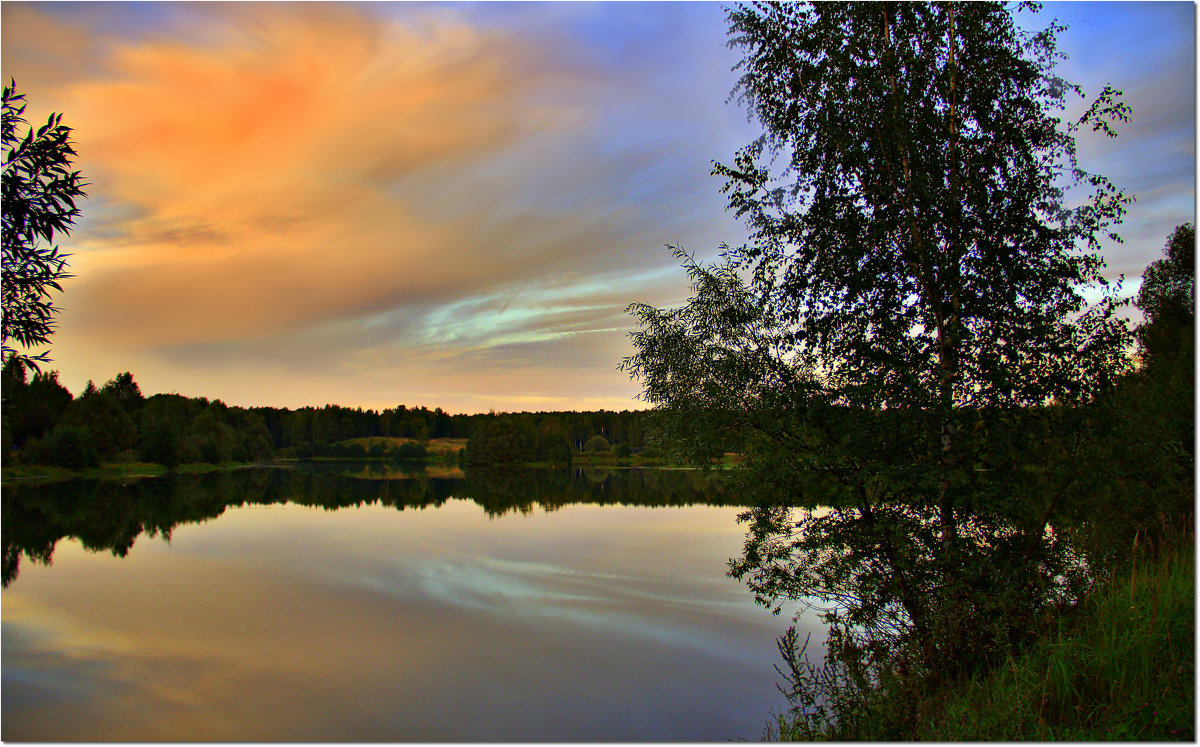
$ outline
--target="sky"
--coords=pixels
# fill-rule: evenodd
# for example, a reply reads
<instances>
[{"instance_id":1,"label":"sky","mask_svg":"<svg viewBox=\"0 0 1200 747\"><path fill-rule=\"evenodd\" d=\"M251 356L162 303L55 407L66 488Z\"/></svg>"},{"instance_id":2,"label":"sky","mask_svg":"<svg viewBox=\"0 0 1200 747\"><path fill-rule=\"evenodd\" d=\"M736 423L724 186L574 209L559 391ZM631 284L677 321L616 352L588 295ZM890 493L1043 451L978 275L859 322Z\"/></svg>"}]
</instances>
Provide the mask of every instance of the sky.
<instances>
[{"instance_id":1,"label":"sky","mask_svg":"<svg viewBox=\"0 0 1200 747\"><path fill-rule=\"evenodd\" d=\"M0 2L0 72L28 96L31 123L55 110L74 131L79 167L89 183L82 217L61 247L72 254L50 356L63 384L74 393L130 370L144 393L173 392L244 406L441 407L450 412L640 408L639 385L616 367L630 352L628 303L677 304L686 298L687 280L665 245L677 244L705 259L746 238L745 229L726 211L712 161L726 162L760 131L729 95L736 78L723 9L716 3L31 3ZM1195 9L1192 3L1048 3L1028 24L1064 21L1062 74L1094 95L1108 82L1123 91L1134 115L1115 140L1089 134L1079 140L1080 163L1137 196L1121 230L1125 243L1105 245L1108 271L1130 294L1176 224L1195 219Z\"/></svg>"}]
</instances>

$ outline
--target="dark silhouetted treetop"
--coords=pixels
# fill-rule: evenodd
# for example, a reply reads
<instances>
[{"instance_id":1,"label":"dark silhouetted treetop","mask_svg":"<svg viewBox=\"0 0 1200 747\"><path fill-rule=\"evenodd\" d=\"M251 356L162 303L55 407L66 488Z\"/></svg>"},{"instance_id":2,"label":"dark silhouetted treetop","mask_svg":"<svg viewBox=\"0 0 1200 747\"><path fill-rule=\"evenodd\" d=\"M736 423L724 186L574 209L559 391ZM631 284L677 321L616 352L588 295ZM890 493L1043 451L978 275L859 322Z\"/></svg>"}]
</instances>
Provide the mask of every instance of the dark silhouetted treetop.
<instances>
[{"instance_id":1,"label":"dark silhouetted treetop","mask_svg":"<svg viewBox=\"0 0 1200 747\"><path fill-rule=\"evenodd\" d=\"M130 372L123 372L105 384L101 391L103 393L111 393L128 412L134 413L145 399Z\"/></svg>"},{"instance_id":2,"label":"dark silhouetted treetop","mask_svg":"<svg viewBox=\"0 0 1200 747\"><path fill-rule=\"evenodd\" d=\"M51 299L51 290L62 291L60 281L67 277L66 257L54 242L58 236L66 235L80 213L75 204L75 198L85 196L79 171L70 171L74 152L69 139L70 129L61 123L61 114L51 114L45 124L35 129L30 127L22 137L17 128L25 123L25 95L16 93L15 81L3 88L3 114L0 134L4 147L3 178L3 314L2 357L19 356L36 370L38 362L46 362L48 353L18 354L12 343L28 348L47 344L54 328L53 317L57 310Z\"/></svg>"},{"instance_id":3,"label":"dark silhouetted treetop","mask_svg":"<svg viewBox=\"0 0 1200 747\"><path fill-rule=\"evenodd\" d=\"M819 500L835 512L809 516L801 531L783 514L758 513L739 572L753 577L764 597L820 594L872 635L914 636L932 668L971 662L973 615L1032 610L1045 603L1062 556L1044 531L1056 497L1033 489L1019 461L1038 456L1008 422L1029 408L1087 402L1108 388L1125 366L1130 335L1097 250L1120 222L1132 198L1076 160L1075 135L1086 126L1108 134L1131 113L1114 89L1106 87L1076 122L1062 121L1068 99L1082 92L1055 75L1057 23L1033 34L1018 27L1011 4L979 3L758 3L729 10L730 45L743 54L735 96L762 125L763 134L714 172L724 178L729 208L749 225L749 243L723 248L721 263L707 267L675 248L691 279L693 297L679 309L630 306L640 325L624 367L643 382L644 398L663 409L677 449L699 465L727 450L744 451L752 475L743 484L793 506ZM1084 300L1088 286L1102 291L1097 303Z\"/></svg>"},{"instance_id":4,"label":"dark silhouetted treetop","mask_svg":"<svg viewBox=\"0 0 1200 747\"><path fill-rule=\"evenodd\" d=\"M1164 248L1164 257L1151 263L1144 272L1142 285L1137 298L1137 305L1145 314L1145 322L1139 330L1139 336L1144 352L1149 358L1172 354L1191 341L1194 330L1195 281L1194 255L1195 241L1194 224L1185 223L1176 227L1169 237Z\"/></svg>"}]
</instances>

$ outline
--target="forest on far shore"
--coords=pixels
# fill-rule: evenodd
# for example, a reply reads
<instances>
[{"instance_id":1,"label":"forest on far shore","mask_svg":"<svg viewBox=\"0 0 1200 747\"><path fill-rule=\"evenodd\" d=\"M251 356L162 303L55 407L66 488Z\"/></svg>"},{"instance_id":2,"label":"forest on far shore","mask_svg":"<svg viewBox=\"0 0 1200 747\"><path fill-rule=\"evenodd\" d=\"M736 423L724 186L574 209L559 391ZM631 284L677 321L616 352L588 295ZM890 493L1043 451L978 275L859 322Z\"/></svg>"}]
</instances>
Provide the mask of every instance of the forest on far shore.
<instances>
[{"instance_id":1,"label":"forest on far shore","mask_svg":"<svg viewBox=\"0 0 1200 747\"><path fill-rule=\"evenodd\" d=\"M656 458L661 454L653 445L656 435L649 411L591 411L454 414L435 408L399 406L381 410L336 406L289 408L228 406L220 400L169 394L143 395L131 372L120 373L99 388L91 381L77 397L60 383L57 371L31 372L18 358L11 358L0 371L0 384L4 405L0 438L5 466L34 465L80 470L113 463L138 462L164 465L248 463L272 459L318 458L419 460L429 456L428 442L440 439L465 439L463 453L449 453L475 464L541 463L567 465L579 453Z\"/></svg>"}]
</instances>

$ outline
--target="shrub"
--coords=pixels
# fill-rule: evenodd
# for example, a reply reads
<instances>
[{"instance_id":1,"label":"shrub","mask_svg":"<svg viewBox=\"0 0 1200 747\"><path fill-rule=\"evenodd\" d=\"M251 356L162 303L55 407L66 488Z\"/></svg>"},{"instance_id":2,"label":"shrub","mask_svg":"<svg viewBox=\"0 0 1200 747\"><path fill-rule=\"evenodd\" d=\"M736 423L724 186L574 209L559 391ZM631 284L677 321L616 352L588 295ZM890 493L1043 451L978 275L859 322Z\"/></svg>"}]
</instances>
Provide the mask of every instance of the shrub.
<instances>
[{"instance_id":1,"label":"shrub","mask_svg":"<svg viewBox=\"0 0 1200 747\"><path fill-rule=\"evenodd\" d=\"M182 447L180 434L177 424L167 419L154 419L143 424L138 451L140 460L144 462L157 463L170 468L180 464L182 460Z\"/></svg>"},{"instance_id":2,"label":"shrub","mask_svg":"<svg viewBox=\"0 0 1200 747\"><path fill-rule=\"evenodd\" d=\"M415 442L406 442L401 444L394 452L394 457L398 460L421 460L425 458L427 454L427 449L423 443Z\"/></svg>"},{"instance_id":3,"label":"shrub","mask_svg":"<svg viewBox=\"0 0 1200 747\"><path fill-rule=\"evenodd\" d=\"M591 452L597 452L608 451L610 447L609 443L601 434L596 434L585 442L584 449Z\"/></svg>"},{"instance_id":4,"label":"shrub","mask_svg":"<svg viewBox=\"0 0 1200 747\"><path fill-rule=\"evenodd\" d=\"M61 425L56 427L45 437L31 441L24 449L24 461L28 463L61 467L73 470L79 470L100 465L99 455L92 434L86 427Z\"/></svg>"}]
</instances>

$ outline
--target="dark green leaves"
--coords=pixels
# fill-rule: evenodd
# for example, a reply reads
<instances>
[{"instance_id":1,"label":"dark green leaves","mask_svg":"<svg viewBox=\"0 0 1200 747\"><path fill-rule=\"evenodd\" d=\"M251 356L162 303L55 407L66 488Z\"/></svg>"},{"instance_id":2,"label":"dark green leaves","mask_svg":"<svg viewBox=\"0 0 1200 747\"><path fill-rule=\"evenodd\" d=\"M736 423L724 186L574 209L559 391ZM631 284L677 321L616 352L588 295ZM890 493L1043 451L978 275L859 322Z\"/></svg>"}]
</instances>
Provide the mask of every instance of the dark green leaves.
<instances>
[{"instance_id":1,"label":"dark green leaves","mask_svg":"<svg viewBox=\"0 0 1200 747\"><path fill-rule=\"evenodd\" d=\"M46 344L54 330L53 317L57 310L50 298L50 290L61 291L60 280L66 278L66 256L53 243L57 234L67 234L80 213L74 199L85 195L79 171L69 171L74 152L69 141L70 129L61 124L61 114L53 114L35 131L31 126L23 137L18 136L18 126L25 124L25 95L17 93L12 81L3 90L3 120L0 130L5 150L3 162L3 338L2 357L6 360L15 356L34 367L47 359L47 353L18 355L11 342L27 348Z\"/></svg>"},{"instance_id":2,"label":"dark green leaves","mask_svg":"<svg viewBox=\"0 0 1200 747\"><path fill-rule=\"evenodd\" d=\"M724 247L721 263L705 268L675 249L692 281L692 298L680 309L630 306L640 325L624 368L643 381L646 398L664 409L681 453L701 464L723 449L744 453L743 490L771 507L752 513L746 555L732 567L765 603L804 596L825 601L850 643L900 642L929 669L946 671L986 659L991 644L1052 599L1070 555L1045 529L1063 487L1045 478L1056 409L1092 402L1126 365L1129 337L1096 250L1119 223L1131 197L1077 162L1074 134L1085 125L1110 134L1131 112L1108 87L1078 123L1064 124L1059 116L1079 89L1055 75L1057 24L1032 35L1016 26L1011 5L996 3L825 3L761 3L730 10L730 45L743 54L734 95L762 125L763 134L713 171L724 178L729 209L746 222L751 238L744 247ZM1095 305L1083 298L1089 285L1105 294ZM778 507L803 507L795 518Z\"/></svg>"}]
</instances>

